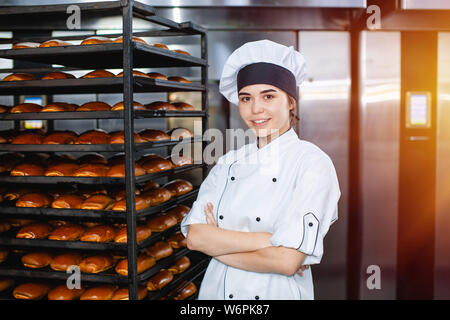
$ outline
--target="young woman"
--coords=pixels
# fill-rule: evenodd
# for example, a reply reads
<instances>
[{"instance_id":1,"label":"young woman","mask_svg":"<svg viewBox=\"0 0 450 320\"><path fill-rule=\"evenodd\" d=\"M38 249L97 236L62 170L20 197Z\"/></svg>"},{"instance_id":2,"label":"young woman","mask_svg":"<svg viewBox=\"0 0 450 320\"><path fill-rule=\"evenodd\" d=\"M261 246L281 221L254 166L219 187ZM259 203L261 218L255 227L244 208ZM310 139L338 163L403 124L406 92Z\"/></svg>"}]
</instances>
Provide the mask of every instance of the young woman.
<instances>
[{"instance_id":1,"label":"young woman","mask_svg":"<svg viewBox=\"0 0 450 320\"><path fill-rule=\"evenodd\" d=\"M340 191L333 163L323 151L313 144L299 139L293 128L296 116L297 88L305 76L304 57L292 48L267 40L248 42L233 52L225 64L220 83L221 93L231 102L239 107L241 117L256 136L256 140L236 150L230 151L220 158L200 187L199 194L190 211L181 223L181 230L187 238L188 247L213 257L205 273L199 292L199 299L314 299L311 269L304 266L320 263L323 252L323 239L332 223L337 219L337 204L340 197Z\"/></svg>"}]
</instances>

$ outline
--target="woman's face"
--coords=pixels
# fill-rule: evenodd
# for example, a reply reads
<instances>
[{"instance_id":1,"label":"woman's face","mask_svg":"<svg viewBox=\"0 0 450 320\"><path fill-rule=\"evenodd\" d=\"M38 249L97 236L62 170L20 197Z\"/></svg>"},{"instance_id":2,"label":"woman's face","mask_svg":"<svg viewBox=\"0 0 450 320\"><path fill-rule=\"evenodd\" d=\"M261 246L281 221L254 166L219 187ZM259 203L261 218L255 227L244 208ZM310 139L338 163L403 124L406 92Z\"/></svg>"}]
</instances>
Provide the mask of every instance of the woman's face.
<instances>
[{"instance_id":1,"label":"woman's face","mask_svg":"<svg viewBox=\"0 0 450 320\"><path fill-rule=\"evenodd\" d=\"M266 84L254 84L242 88L238 93L239 99L239 110L242 118L250 129L254 130L255 134L259 137L265 137L274 133L272 130L279 130L277 134L280 135L290 128L290 111L294 106L289 103L289 99L287 93L280 89L274 86Z\"/></svg>"}]
</instances>

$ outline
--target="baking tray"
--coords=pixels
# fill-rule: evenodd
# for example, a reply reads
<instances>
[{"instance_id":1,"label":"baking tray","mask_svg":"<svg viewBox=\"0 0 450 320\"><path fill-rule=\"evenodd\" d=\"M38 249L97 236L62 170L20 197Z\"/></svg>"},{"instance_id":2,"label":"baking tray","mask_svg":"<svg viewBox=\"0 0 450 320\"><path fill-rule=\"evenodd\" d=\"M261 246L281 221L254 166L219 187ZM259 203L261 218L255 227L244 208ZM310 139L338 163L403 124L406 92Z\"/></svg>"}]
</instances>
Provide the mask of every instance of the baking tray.
<instances>
[{"instance_id":1,"label":"baking tray","mask_svg":"<svg viewBox=\"0 0 450 320\"><path fill-rule=\"evenodd\" d=\"M98 184L125 184L125 177L122 178L118 177L68 177L64 176L60 177L34 176L13 176L0 174L0 183L34 183L45 184L68 183ZM177 174L191 170L206 167L206 164L195 164L193 165L188 165L172 169L150 174L147 174L135 177L135 183L139 184L162 177L173 174Z\"/></svg>"},{"instance_id":2,"label":"baking tray","mask_svg":"<svg viewBox=\"0 0 450 320\"><path fill-rule=\"evenodd\" d=\"M54 64L85 69L103 69L112 68L114 69L123 67L123 43L106 43L102 44L61 46L56 47L9 49L0 50L0 58L29 61L33 62L49 64ZM175 67L183 67L206 66L206 61L203 59L178 53L174 51L152 46L153 45L132 41L133 63L133 68L140 68Z\"/></svg>"},{"instance_id":3,"label":"baking tray","mask_svg":"<svg viewBox=\"0 0 450 320\"><path fill-rule=\"evenodd\" d=\"M74 94L97 93L122 93L124 89L124 84L123 77L106 77L104 78L89 78L85 79L81 78L71 79L32 80L18 81L0 81L0 95L19 95L42 94ZM150 92L204 91L206 86L196 83L183 83L174 81L164 80L133 76L133 89L135 93Z\"/></svg>"},{"instance_id":4,"label":"baking tray","mask_svg":"<svg viewBox=\"0 0 450 320\"><path fill-rule=\"evenodd\" d=\"M124 115L123 111L77 111L73 112L40 112L18 113L0 113L0 120L65 120L88 119L123 119ZM142 110L135 110L134 113L135 119L154 118L177 117L203 117L207 114L203 111L188 111Z\"/></svg>"},{"instance_id":5,"label":"baking tray","mask_svg":"<svg viewBox=\"0 0 450 320\"><path fill-rule=\"evenodd\" d=\"M49 217L47 216L63 218L65 217L85 219L101 219L124 220L127 218L127 213L122 211L102 210L92 210L70 209L40 208L27 208L7 206L0 206L0 214L5 218L9 218L12 216L19 217L23 216L32 217ZM181 196L174 198L159 205L137 211L135 216L138 218L143 217L160 212L167 209L176 204L179 204L192 198L197 195L200 187L194 187L194 190Z\"/></svg>"},{"instance_id":6,"label":"baking tray","mask_svg":"<svg viewBox=\"0 0 450 320\"><path fill-rule=\"evenodd\" d=\"M0 144L0 151L11 152L124 152L125 148L125 144ZM137 151L154 148L166 147L173 146L179 143L191 143L204 141L200 135L199 137L160 141L138 143L134 143L134 150Z\"/></svg>"}]
</instances>

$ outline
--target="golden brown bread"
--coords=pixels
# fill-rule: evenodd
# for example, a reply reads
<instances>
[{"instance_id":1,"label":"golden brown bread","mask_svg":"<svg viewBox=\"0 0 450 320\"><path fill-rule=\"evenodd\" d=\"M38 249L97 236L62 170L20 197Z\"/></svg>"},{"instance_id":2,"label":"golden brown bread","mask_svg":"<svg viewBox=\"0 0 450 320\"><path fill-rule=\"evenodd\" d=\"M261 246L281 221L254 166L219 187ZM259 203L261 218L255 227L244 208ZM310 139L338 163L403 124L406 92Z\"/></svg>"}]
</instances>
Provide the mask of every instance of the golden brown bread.
<instances>
[{"instance_id":1,"label":"golden brown bread","mask_svg":"<svg viewBox=\"0 0 450 320\"><path fill-rule=\"evenodd\" d=\"M121 163L113 165L112 165L106 174L107 177L125 177L125 163ZM135 176L140 176L146 174L146 170L143 168L137 163L135 163Z\"/></svg>"},{"instance_id":2,"label":"golden brown bread","mask_svg":"<svg viewBox=\"0 0 450 320\"><path fill-rule=\"evenodd\" d=\"M182 233L181 232L177 232L173 234L166 240L174 249L175 249L187 247L187 243L186 239Z\"/></svg>"},{"instance_id":3,"label":"golden brown bread","mask_svg":"<svg viewBox=\"0 0 450 320\"><path fill-rule=\"evenodd\" d=\"M92 196L97 195L107 195L107 190L103 187L98 185L80 184L78 186L78 194L84 198L86 199Z\"/></svg>"},{"instance_id":4,"label":"golden brown bread","mask_svg":"<svg viewBox=\"0 0 450 320\"><path fill-rule=\"evenodd\" d=\"M167 201L171 199L172 195L172 193L168 190L164 188L158 187L159 188L154 188L146 191L141 194L141 196L147 199L151 202L151 206L153 206L158 205Z\"/></svg>"},{"instance_id":5,"label":"golden brown bread","mask_svg":"<svg viewBox=\"0 0 450 320\"><path fill-rule=\"evenodd\" d=\"M104 69L99 69L90 72L82 76L81 78L85 79L87 78L91 78L108 77L112 77L116 76L111 72Z\"/></svg>"},{"instance_id":6,"label":"golden brown bread","mask_svg":"<svg viewBox=\"0 0 450 320\"><path fill-rule=\"evenodd\" d=\"M148 160L157 158L159 159L163 159L165 158L161 155L154 153L149 153L151 154L147 154L140 158L137 162L141 165Z\"/></svg>"},{"instance_id":7,"label":"golden brown bread","mask_svg":"<svg viewBox=\"0 0 450 320\"><path fill-rule=\"evenodd\" d=\"M11 144L42 144L42 143L44 139L44 135L40 133L34 132L30 132L28 133L24 133L17 136L11 141Z\"/></svg>"},{"instance_id":8,"label":"golden brown bread","mask_svg":"<svg viewBox=\"0 0 450 320\"><path fill-rule=\"evenodd\" d=\"M167 80L172 81L184 83L192 83L191 81L187 79L180 76L172 76L167 78L169 79Z\"/></svg>"},{"instance_id":9,"label":"golden brown bread","mask_svg":"<svg viewBox=\"0 0 450 320\"><path fill-rule=\"evenodd\" d=\"M107 165L108 161L107 160L103 155L95 153L91 153L93 154L87 154L82 156L77 159L77 161L80 165L85 164L102 164Z\"/></svg>"},{"instance_id":10,"label":"golden brown bread","mask_svg":"<svg viewBox=\"0 0 450 320\"><path fill-rule=\"evenodd\" d=\"M165 269L162 269L156 274L148 280L147 285L147 290L150 291L154 291L159 290L165 286L173 280L173 273Z\"/></svg>"},{"instance_id":11,"label":"golden brown bread","mask_svg":"<svg viewBox=\"0 0 450 320\"><path fill-rule=\"evenodd\" d=\"M160 187L160 185L156 182L152 180L150 180L146 182L144 186L143 185L141 192L156 188Z\"/></svg>"},{"instance_id":12,"label":"golden brown bread","mask_svg":"<svg viewBox=\"0 0 450 320\"><path fill-rule=\"evenodd\" d=\"M84 133L79 136L76 141L75 144L109 144L109 134L106 132L102 130L97 129L95 130L91 130Z\"/></svg>"},{"instance_id":13,"label":"golden brown bread","mask_svg":"<svg viewBox=\"0 0 450 320\"><path fill-rule=\"evenodd\" d=\"M0 263L6 260L9 254L9 251L1 249L0 252Z\"/></svg>"},{"instance_id":14,"label":"golden brown bread","mask_svg":"<svg viewBox=\"0 0 450 320\"><path fill-rule=\"evenodd\" d=\"M46 176L73 176L75 171L79 168L79 165L74 163L60 163L62 164L58 164L51 166L49 166L46 170L44 174Z\"/></svg>"},{"instance_id":15,"label":"golden brown bread","mask_svg":"<svg viewBox=\"0 0 450 320\"><path fill-rule=\"evenodd\" d=\"M117 231L114 227L107 225L100 225L88 229L82 234L80 239L81 241L96 242L109 242L113 240L115 236Z\"/></svg>"},{"instance_id":16,"label":"golden brown bread","mask_svg":"<svg viewBox=\"0 0 450 320\"><path fill-rule=\"evenodd\" d=\"M150 207L151 205L151 201L147 198L142 197L138 195L135 196L136 204L136 209L137 211L145 209ZM126 211L126 199L122 199L122 200L117 201L114 205L111 210L116 211Z\"/></svg>"},{"instance_id":17,"label":"golden brown bread","mask_svg":"<svg viewBox=\"0 0 450 320\"><path fill-rule=\"evenodd\" d=\"M60 254L53 257L53 258L50 264L50 268L56 271L67 271L68 268L73 265L78 265L81 263L82 259L82 255L79 253L74 252L70 252L68 253Z\"/></svg>"},{"instance_id":18,"label":"golden brown bread","mask_svg":"<svg viewBox=\"0 0 450 320\"><path fill-rule=\"evenodd\" d=\"M172 50L178 53L190 56L190 54L186 51L178 49L174 49L176 50Z\"/></svg>"},{"instance_id":19,"label":"golden brown bread","mask_svg":"<svg viewBox=\"0 0 450 320\"><path fill-rule=\"evenodd\" d=\"M11 225L8 221L2 220L0 222L0 233L7 231L11 229Z\"/></svg>"},{"instance_id":20,"label":"golden brown bread","mask_svg":"<svg viewBox=\"0 0 450 320\"><path fill-rule=\"evenodd\" d=\"M187 156L174 154L172 155L167 157L166 159L170 160L174 165L176 167L180 167L188 165L192 165L194 164L193 159L189 156Z\"/></svg>"},{"instance_id":21,"label":"golden brown bread","mask_svg":"<svg viewBox=\"0 0 450 320\"><path fill-rule=\"evenodd\" d=\"M0 292L4 291L14 285L14 283L15 283L13 279L0 279Z\"/></svg>"},{"instance_id":22,"label":"golden brown bread","mask_svg":"<svg viewBox=\"0 0 450 320\"><path fill-rule=\"evenodd\" d=\"M136 36L132 36L132 41L139 42L145 44L146 44L148 43L144 40ZM116 43L122 43L123 41L123 36L120 36L113 41Z\"/></svg>"},{"instance_id":23,"label":"golden brown bread","mask_svg":"<svg viewBox=\"0 0 450 320\"><path fill-rule=\"evenodd\" d=\"M40 112L68 112L75 111L76 107L78 107L77 105L73 104L66 103L62 102L53 102L55 103L48 104L40 110L42 111Z\"/></svg>"},{"instance_id":24,"label":"golden brown bread","mask_svg":"<svg viewBox=\"0 0 450 320\"><path fill-rule=\"evenodd\" d=\"M169 190L172 194L172 196L180 196L189 192L193 190L193 186L189 181L181 179L175 179L165 184L163 187Z\"/></svg>"},{"instance_id":25,"label":"golden brown bread","mask_svg":"<svg viewBox=\"0 0 450 320\"><path fill-rule=\"evenodd\" d=\"M156 43L152 44L153 46L169 50L169 47L168 49L167 45L159 43Z\"/></svg>"},{"instance_id":26,"label":"golden brown bread","mask_svg":"<svg viewBox=\"0 0 450 320\"><path fill-rule=\"evenodd\" d=\"M149 227L145 225L137 225L136 228L136 242L140 242L146 239L151 236L152 233ZM114 240L115 242L120 243L127 243L127 227L123 225L116 234Z\"/></svg>"},{"instance_id":27,"label":"golden brown bread","mask_svg":"<svg viewBox=\"0 0 450 320\"><path fill-rule=\"evenodd\" d=\"M48 284L44 283L25 283L18 286L13 290L13 294L14 298L18 299L31 300L39 300L44 298L47 294L51 288Z\"/></svg>"},{"instance_id":28,"label":"golden brown bread","mask_svg":"<svg viewBox=\"0 0 450 320\"><path fill-rule=\"evenodd\" d=\"M75 77L75 76L69 73L63 72L59 72L51 72L42 77L41 80L45 80L60 79L74 79Z\"/></svg>"},{"instance_id":29,"label":"golden brown bread","mask_svg":"<svg viewBox=\"0 0 450 320\"><path fill-rule=\"evenodd\" d=\"M32 42L22 42L14 44L13 43L12 49L27 48L36 48L40 46L40 43Z\"/></svg>"},{"instance_id":30,"label":"golden brown bread","mask_svg":"<svg viewBox=\"0 0 450 320\"><path fill-rule=\"evenodd\" d=\"M155 72L151 72L147 74L149 75L149 76L154 79L167 80L167 77L164 75L160 73Z\"/></svg>"},{"instance_id":31,"label":"golden brown bread","mask_svg":"<svg viewBox=\"0 0 450 320\"><path fill-rule=\"evenodd\" d=\"M192 138L194 137L193 133L189 129L181 127L177 127L167 131L167 134L169 134L172 140L175 140L187 138Z\"/></svg>"},{"instance_id":32,"label":"golden brown bread","mask_svg":"<svg viewBox=\"0 0 450 320\"><path fill-rule=\"evenodd\" d=\"M81 272L90 273L99 273L105 271L109 269L113 266L114 261L111 255L96 255L94 256L90 256L85 258L79 263L79 267Z\"/></svg>"},{"instance_id":33,"label":"golden brown bread","mask_svg":"<svg viewBox=\"0 0 450 320\"><path fill-rule=\"evenodd\" d=\"M111 209L114 204L114 200L111 198L105 195L98 194L92 196L88 198L82 203L81 208L81 209L92 210L107 210Z\"/></svg>"},{"instance_id":34,"label":"golden brown bread","mask_svg":"<svg viewBox=\"0 0 450 320\"><path fill-rule=\"evenodd\" d=\"M163 101L156 101L149 104L146 104L145 107L148 110L171 110L176 111L176 107L171 104L171 103ZM167 139L169 139L168 137Z\"/></svg>"},{"instance_id":35,"label":"golden brown bread","mask_svg":"<svg viewBox=\"0 0 450 320\"><path fill-rule=\"evenodd\" d=\"M80 177L101 177L105 176L109 169L109 167L105 165L101 164L83 164L78 167L78 169L74 170L73 175L73 176Z\"/></svg>"},{"instance_id":36,"label":"golden brown bread","mask_svg":"<svg viewBox=\"0 0 450 320\"><path fill-rule=\"evenodd\" d=\"M161 130L153 129L145 129L139 132L139 133L141 137L147 141L157 141L170 140L170 136L168 134Z\"/></svg>"},{"instance_id":37,"label":"golden brown bread","mask_svg":"<svg viewBox=\"0 0 450 320\"><path fill-rule=\"evenodd\" d=\"M111 196L115 201L119 201L125 199L126 197L126 189L121 188L119 189L112 190L109 192L109 196ZM135 190L135 195L140 195L140 191L137 187Z\"/></svg>"},{"instance_id":38,"label":"golden brown bread","mask_svg":"<svg viewBox=\"0 0 450 320\"><path fill-rule=\"evenodd\" d=\"M111 106L108 104L104 102L98 101L91 101L93 102L89 102L85 103L76 109L76 111L109 111L111 110Z\"/></svg>"},{"instance_id":39,"label":"golden brown bread","mask_svg":"<svg viewBox=\"0 0 450 320\"><path fill-rule=\"evenodd\" d=\"M182 205L178 205L170 209L166 212L166 215L172 216L176 218L178 222L181 222L186 215L190 212L190 208L188 206Z\"/></svg>"},{"instance_id":40,"label":"golden brown bread","mask_svg":"<svg viewBox=\"0 0 450 320\"><path fill-rule=\"evenodd\" d=\"M57 131L59 132L54 132L50 134L44 138L42 144L72 144L76 141L77 137L76 133L72 131Z\"/></svg>"},{"instance_id":41,"label":"golden brown bread","mask_svg":"<svg viewBox=\"0 0 450 320\"><path fill-rule=\"evenodd\" d=\"M78 289L74 288L73 289L69 289L65 283L64 285L60 285L54 288L48 292L48 300L75 300L77 299L84 293L85 289L83 288Z\"/></svg>"},{"instance_id":42,"label":"golden brown bread","mask_svg":"<svg viewBox=\"0 0 450 320\"><path fill-rule=\"evenodd\" d=\"M113 40L107 37L101 36L90 36L82 41L81 44L82 45L97 44L108 43L112 43L113 41Z\"/></svg>"},{"instance_id":43,"label":"golden brown bread","mask_svg":"<svg viewBox=\"0 0 450 320\"><path fill-rule=\"evenodd\" d=\"M135 70L133 70L132 75L138 77L144 77L149 78L151 77L147 74L143 72ZM118 77L123 77L123 71L119 73L115 76Z\"/></svg>"},{"instance_id":44,"label":"golden brown bread","mask_svg":"<svg viewBox=\"0 0 450 320\"><path fill-rule=\"evenodd\" d=\"M125 102L121 101L112 106L111 109L113 111L124 110L124 103ZM146 110L145 106L139 102L133 101L133 109L136 110Z\"/></svg>"},{"instance_id":45,"label":"golden brown bread","mask_svg":"<svg viewBox=\"0 0 450 320\"><path fill-rule=\"evenodd\" d=\"M188 269L191 263L189 258L187 256L183 256L175 262L176 263L167 269L174 274L174 275L177 274L184 272L187 268Z\"/></svg>"},{"instance_id":46,"label":"golden brown bread","mask_svg":"<svg viewBox=\"0 0 450 320\"><path fill-rule=\"evenodd\" d=\"M48 237L52 230L52 228L49 224L45 223L31 223L33 224L26 225L21 228L16 235L16 238L33 239L43 239Z\"/></svg>"},{"instance_id":47,"label":"golden brown bread","mask_svg":"<svg viewBox=\"0 0 450 320\"><path fill-rule=\"evenodd\" d=\"M52 255L50 253L44 252L32 252L34 253L29 253L22 256L21 261L25 267L37 269L35 268L42 268L47 266L51 263L52 259Z\"/></svg>"},{"instance_id":48,"label":"golden brown bread","mask_svg":"<svg viewBox=\"0 0 450 320\"><path fill-rule=\"evenodd\" d=\"M15 137L20 134L20 131L15 129L8 129L10 130L5 130L1 131L1 135L5 140L6 138L7 143L10 143L13 139ZM16 153L11 153L7 154L4 154L0 155L0 159L2 159L2 161L5 156L16 155L20 155L22 159L23 157L23 155Z\"/></svg>"},{"instance_id":49,"label":"golden brown bread","mask_svg":"<svg viewBox=\"0 0 450 320\"><path fill-rule=\"evenodd\" d=\"M177 224L178 222L176 218L174 216L165 214L159 214L155 216L150 218L149 218L147 222L147 226L150 228L152 232L161 232Z\"/></svg>"},{"instance_id":50,"label":"golden brown bread","mask_svg":"<svg viewBox=\"0 0 450 320\"><path fill-rule=\"evenodd\" d=\"M42 110L42 106L39 105L34 103L20 103L22 104L15 105L10 111L10 113L18 113L35 112L39 112Z\"/></svg>"},{"instance_id":51,"label":"golden brown bread","mask_svg":"<svg viewBox=\"0 0 450 320\"><path fill-rule=\"evenodd\" d=\"M11 170L10 175L13 176L43 176L45 172L45 168L41 165L36 163L30 162L24 162L17 165Z\"/></svg>"},{"instance_id":52,"label":"golden brown bread","mask_svg":"<svg viewBox=\"0 0 450 320\"><path fill-rule=\"evenodd\" d=\"M114 294L112 298L112 300L129 300L128 288L120 288L122 289L118 289ZM145 287L139 286L138 289L138 300L142 300L146 297L147 293L147 289Z\"/></svg>"},{"instance_id":53,"label":"golden brown bread","mask_svg":"<svg viewBox=\"0 0 450 320\"><path fill-rule=\"evenodd\" d=\"M163 241L158 241L150 247L145 251L148 256L152 257L156 260L160 260L161 259L169 256L173 253L173 249L167 242Z\"/></svg>"},{"instance_id":54,"label":"golden brown bread","mask_svg":"<svg viewBox=\"0 0 450 320\"><path fill-rule=\"evenodd\" d=\"M39 193L28 193L26 194L21 196L16 202L16 207L34 207L32 208L41 207L48 207L51 203L53 199L48 195L47 194Z\"/></svg>"},{"instance_id":55,"label":"golden brown bread","mask_svg":"<svg viewBox=\"0 0 450 320\"><path fill-rule=\"evenodd\" d=\"M72 209L80 209L84 199L82 196L74 194L64 194L66 195L61 195L54 200L51 204L52 209L53 208Z\"/></svg>"},{"instance_id":56,"label":"golden brown bread","mask_svg":"<svg viewBox=\"0 0 450 320\"><path fill-rule=\"evenodd\" d=\"M84 229L81 225L77 224L69 224L57 228L52 231L48 238L50 240L55 240L72 241L79 240L84 231Z\"/></svg>"},{"instance_id":57,"label":"golden brown bread","mask_svg":"<svg viewBox=\"0 0 450 320\"><path fill-rule=\"evenodd\" d=\"M165 159L154 158L146 161L142 163L142 168L145 170L147 174L149 174L157 172L169 170L174 168L174 164L169 160Z\"/></svg>"},{"instance_id":58,"label":"golden brown bread","mask_svg":"<svg viewBox=\"0 0 450 320\"><path fill-rule=\"evenodd\" d=\"M139 254L137 258L137 273L139 274L147 270L156 264L156 262L154 258L145 254ZM115 268L116 272L121 275L126 276L128 275L128 259L123 259L118 262Z\"/></svg>"},{"instance_id":59,"label":"golden brown bread","mask_svg":"<svg viewBox=\"0 0 450 320\"><path fill-rule=\"evenodd\" d=\"M113 285L101 285L103 286L99 286L93 287L88 289L81 295L80 300L111 300L114 294L117 289L117 287Z\"/></svg>"},{"instance_id":60,"label":"golden brown bread","mask_svg":"<svg viewBox=\"0 0 450 320\"><path fill-rule=\"evenodd\" d=\"M3 105L0 105L0 113L6 113L10 112L11 108L11 107Z\"/></svg>"},{"instance_id":61,"label":"golden brown bread","mask_svg":"<svg viewBox=\"0 0 450 320\"><path fill-rule=\"evenodd\" d=\"M124 139L125 141L124 135L124 131L118 131L110 133L110 144L124 144ZM134 143L142 143L148 141L144 139L138 133L134 133Z\"/></svg>"},{"instance_id":62,"label":"golden brown bread","mask_svg":"<svg viewBox=\"0 0 450 320\"><path fill-rule=\"evenodd\" d=\"M53 39L46 41L42 43L41 43L39 47L48 47L63 46L67 46L72 45L71 43L67 42L57 39Z\"/></svg>"},{"instance_id":63,"label":"golden brown bread","mask_svg":"<svg viewBox=\"0 0 450 320\"><path fill-rule=\"evenodd\" d=\"M177 103L172 103L173 107L174 105L176 109L180 111L193 111L196 109L193 106L187 103L181 102L175 102Z\"/></svg>"},{"instance_id":64,"label":"golden brown bread","mask_svg":"<svg viewBox=\"0 0 450 320\"><path fill-rule=\"evenodd\" d=\"M185 286L174 298L174 300L184 300L196 293L197 289L196 285L192 282L191 282ZM185 280L179 287L182 287L186 282Z\"/></svg>"},{"instance_id":65,"label":"golden brown bread","mask_svg":"<svg viewBox=\"0 0 450 320\"><path fill-rule=\"evenodd\" d=\"M19 81L30 80L34 80L38 79L32 74L28 73L15 73L11 74L2 79L2 81Z\"/></svg>"}]
</instances>

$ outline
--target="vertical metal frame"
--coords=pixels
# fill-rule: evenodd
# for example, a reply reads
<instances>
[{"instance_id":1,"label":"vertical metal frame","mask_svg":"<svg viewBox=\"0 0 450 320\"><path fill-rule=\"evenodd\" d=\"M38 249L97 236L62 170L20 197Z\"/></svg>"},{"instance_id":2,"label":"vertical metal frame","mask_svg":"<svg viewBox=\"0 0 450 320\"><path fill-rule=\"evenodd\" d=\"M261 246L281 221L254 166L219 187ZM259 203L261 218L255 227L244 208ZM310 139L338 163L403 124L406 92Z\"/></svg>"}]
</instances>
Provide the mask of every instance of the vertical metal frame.
<instances>
[{"instance_id":1,"label":"vertical metal frame","mask_svg":"<svg viewBox=\"0 0 450 320\"><path fill-rule=\"evenodd\" d=\"M205 89L202 93L202 111L204 111L204 115L202 117L202 140L205 135L205 133L208 128L208 119L209 115L208 110L209 107L208 102L208 67L207 44L207 36L206 32L201 34L201 58L205 60L206 64L203 66L201 66L201 82ZM207 173L207 167L203 165L202 172L202 180L206 179ZM202 141L202 163L203 163L203 151L206 147L207 141Z\"/></svg>"}]
</instances>

